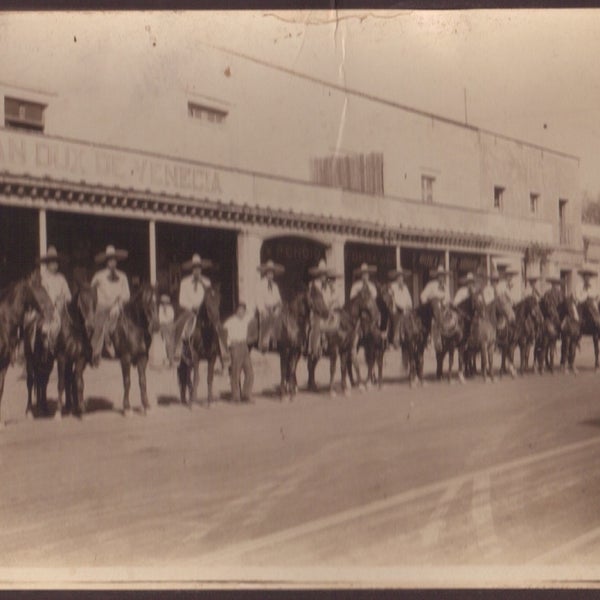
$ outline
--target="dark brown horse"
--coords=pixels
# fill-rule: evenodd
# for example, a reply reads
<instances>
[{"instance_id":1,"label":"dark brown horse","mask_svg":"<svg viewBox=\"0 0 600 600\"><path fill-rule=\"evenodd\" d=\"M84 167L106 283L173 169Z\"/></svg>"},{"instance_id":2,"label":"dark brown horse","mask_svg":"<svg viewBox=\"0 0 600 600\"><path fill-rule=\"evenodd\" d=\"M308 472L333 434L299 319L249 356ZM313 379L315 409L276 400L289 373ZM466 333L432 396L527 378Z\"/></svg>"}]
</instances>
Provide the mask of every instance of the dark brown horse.
<instances>
[{"instance_id":1,"label":"dark brown horse","mask_svg":"<svg viewBox=\"0 0 600 600\"><path fill-rule=\"evenodd\" d=\"M582 335L587 335L592 336L595 359L595 368L596 372L600 369L599 358L600 316L600 313L598 305L592 298L588 298L586 301L579 304L578 308L581 325L580 334Z\"/></svg>"},{"instance_id":2,"label":"dark brown horse","mask_svg":"<svg viewBox=\"0 0 600 600\"><path fill-rule=\"evenodd\" d=\"M310 311L306 292L300 292L289 302L284 302L281 311L281 325L276 329L279 333L277 341L277 348L280 359L280 372L281 376L280 387L280 398L288 397L292 399L297 392L298 388L296 375L297 365L307 342L307 334Z\"/></svg>"},{"instance_id":3,"label":"dark brown horse","mask_svg":"<svg viewBox=\"0 0 600 600\"><path fill-rule=\"evenodd\" d=\"M97 302L97 288L82 284L75 292L71 301L64 306L61 317L61 329L58 339L56 351L58 378L58 404L56 415L60 416L63 405L63 396L66 396L66 411L81 416L85 410L83 373L87 364L91 362L92 350L90 342L94 325L94 314Z\"/></svg>"},{"instance_id":4,"label":"dark brown horse","mask_svg":"<svg viewBox=\"0 0 600 600\"><path fill-rule=\"evenodd\" d=\"M13 355L23 332L24 319L27 312L35 309L40 315L43 311L35 291L39 291L39 274L34 274L7 287L0 296L0 404L2 398L6 373L12 361ZM0 427L4 424L0 417Z\"/></svg>"},{"instance_id":5,"label":"dark brown horse","mask_svg":"<svg viewBox=\"0 0 600 600\"><path fill-rule=\"evenodd\" d=\"M561 323L561 369L564 370L568 367L574 374L578 373L574 363L578 344L581 334L581 323L577 309L576 301L572 295L568 295L558 306L559 316Z\"/></svg>"},{"instance_id":6,"label":"dark brown horse","mask_svg":"<svg viewBox=\"0 0 600 600\"><path fill-rule=\"evenodd\" d=\"M514 353L516 348L519 347L520 353L520 374L525 373L528 369L529 356L531 349L534 345L539 331L543 324L544 318L540 308L538 299L535 296L531 295L518 302L514 308L515 316L515 322L510 324L506 335L498 344L502 352L502 361L501 372L506 372L506 363L508 362L510 371L513 372L514 366Z\"/></svg>"},{"instance_id":7,"label":"dark brown horse","mask_svg":"<svg viewBox=\"0 0 600 600\"><path fill-rule=\"evenodd\" d=\"M561 327L561 322L558 309L558 306L562 300L551 290L544 294L540 300L540 309L544 317L544 321L538 331L535 349L535 363L540 374L547 370L553 373L556 343L560 337Z\"/></svg>"},{"instance_id":8,"label":"dark brown horse","mask_svg":"<svg viewBox=\"0 0 600 600\"><path fill-rule=\"evenodd\" d=\"M345 395L351 394L347 379L349 379L349 368L353 367L356 371L358 384L362 384L357 357L357 347L359 335L360 319L365 317L364 312L369 310L372 299L368 290L363 289L356 297L346 303L343 309L339 309L339 322L335 331L328 331L323 335L326 339L326 347L323 354L330 359L330 373L329 390L330 396L335 396L334 379L338 358L340 359L341 381L342 390ZM317 391L315 379L315 370L320 356L313 356L309 354L307 362L308 368L308 386L310 391Z\"/></svg>"},{"instance_id":9,"label":"dark brown horse","mask_svg":"<svg viewBox=\"0 0 600 600\"><path fill-rule=\"evenodd\" d=\"M493 358L496 342L499 307L506 309L499 301L499 299L495 299L487 307L482 292L477 292L472 299L472 304L474 313L465 347L465 356L473 355L473 360L478 353L481 357L482 373L484 382L486 382L488 377L494 382L493 363ZM508 318L515 316L509 313Z\"/></svg>"},{"instance_id":10,"label":"dark brown horse","mask_svg":"<svg viewBox=\"0 0 600 600\"><path fill-rule=\"evenodd\" d=\"M213 395L213 386L215 363L220 354L219 335L222 335L222 326L220 322L220 305L221 297L218 285L206 288L204 299L196 317L195 327L188 341L183 339L181 358L177 371L181 402L191 408L197 400L197 393L199 374L199 360L207 360L207 385L208 389L206 406L209 407L214 400Z\"/></svg>"},{"instance_id":11,"label":"dark brown horse","mask_svg":"<svg viewBox=\"0 0 600 600\"><path fill-rule=\"evenodd\" d=\"M125 305L116 322L114 330L110 335L116 356L120 361L124 387L123 404L123 413L126 417L131 410L129 396L131 381L130 373L132 365L137 367L142 407L145 413L150 407L148 400L146 378L146 370L150 345L153 333L159 330L156 298L154 289L151 285L144 283L135 292L131 298Z\"/></svg>"}]
</instances>

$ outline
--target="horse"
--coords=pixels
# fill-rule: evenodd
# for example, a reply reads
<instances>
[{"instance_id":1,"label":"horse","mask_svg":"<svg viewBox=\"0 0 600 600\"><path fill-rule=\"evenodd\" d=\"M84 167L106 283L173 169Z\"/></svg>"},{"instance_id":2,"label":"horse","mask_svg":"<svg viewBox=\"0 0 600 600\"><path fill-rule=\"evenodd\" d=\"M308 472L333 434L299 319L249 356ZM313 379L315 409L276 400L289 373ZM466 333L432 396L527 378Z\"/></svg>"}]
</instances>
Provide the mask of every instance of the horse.
<instances>
[{"instance_id":1,"label":"horse","mask_svg":"<svg viewBox=\"0 0 600 600\"><path fill-rule=\"evenodd\" d=\"M216 360L221 354L219 338L222 333L222 326L220 320L220 308L221 294L218 286L211 286L206 289L203 302L196 316L195 326L189 339L183 342L180 362L177 369L177 373L180 392L181 403L190 407L196 402L200 360L207 360L207 408L214 401L213 392L214 373Z\"/></svg>"},{"instance_id":2,"label":"horse","mask_svg":"<svg viewBox=\"0 0 600 600\"><path fill-rule=\"evenodd\" d=\"M540 374L546 369L552 373L554 369L554 360L556 344L560 336L561 324L558 308L559 300L553 293L547 292L540 300L540 309L544 317L544 321L538 332L535 350L535 360Z\"/></svg>"},{"instance_id":3,"label":"horse","mask_svg":"<svg viewBox=\"0 0 600 600\"><path fill-rule=\"evenodd\" d=\"M464 351L465 356L473 355L473 359L478 352L481 357L482 373L484 382L486 382L488 377L494 382L493 365L493 356L496 343L497 327L499 319L498 312L502 312L502 317L506 308L496 297L487 307L483 295L480 291L472 299L472 304L474 313ZM508 319L511 316L509 312Z\"/></svg>"},{"instance_id":4,"label":"horse","mask_svg":"<svg viewBox=\"0 0 600 600\"><path fill-rule=\"evenodd\" d=\"M80 285L73 295L71 301L63 306L61 317L61 328L58 338L56 352L58 379L58 406L54 417L61 418L63 403L63 396L66 396L66 410L80 417L85 411L83 373L87 364L91 362L92 356L91 340L94 324L94 314L97 302L97 288L87 285Z\"/></svg>"},{"instance_id":5,"label":"horse","mask_svg":"<svg viewBox=\"0 0 600 600\"><path fill-rule=\"evenodd\" d=\"M0 407L3 392L6 373L12 361L14 352L19 342L22 333L26 313L30 310L37 310L40 314L44 311L36 293L39 289L39 273L34 273L28 277L10 285L0 294ZM0 428L4 424L0 418Z\"/></svg>"},{"instance_id":6,"label":"horse","mask_svg":"<svg viewBox=\"0 0 600 600\"><path fill-rule=\"evenodd\" d=\"M560 360L561 370L565 370L567 365L574 375L578 372L574 364L577 348L581 334L581 322L575 315L579 316L576 303L574 297L570 295L557 305L561 324L561 358Z\"/></svg>"},{"instance_id":7,"label":"horse","mask_svg":"<svg viewBox=\"0 0 600 600\"><path fill-rule=\"evenodd\" d=\"M396 348L400 347L402 364L408 372L408 379L410 388L417 382L423 384L423 375L424 353L427 341L427 333L418 309L402 312L395 310L394 298L390 286L386 285L381 288L381 298L386 307L388 317L387 342Z\"/></svg>"},{"instance_id":8,"label":"horse","mask_svg":"<svg viewBox=\"0 0 600 600\"><path fill-rule=\"evenodd\" d=\"M154 287L143 282L124 307L117 319L114 329L110 335L115 353L115 357L119 359L121 367L124 391L123 400L123 413L126 417L131 411L129 399L129 394L131 382L130 375L131 366L137 366L142 407L145 414L150 408L147 395L146 372L149 350L153 333L159 330L158 313Z\"/></svg>"},{"instance_id":9,"label":"horse","mask_svg":"<svg viewBox=\"0 0 600 600\"><path fill-rule=\"evenodd\" d=\"M280 400L287 396L291 401L298 390L296 374L298 363L307 342L307 333L310 310L306 292L298 292L291 301L283 303L280 315L280 324L277 328L278 334L276 342L280 360Z\"/></svg>"},{"instance_id":10,"label":"horse","mask_svg":"<svg viewBox=\"0 0 600 600\"><path fill-rule=\"evenodd\" d=\"M595 368L596 372L600 369L599 356L600 320L600 313L598 305L592 298L588 298L585 302L579 304L578 308L580 320L580 335L588 335L592 336L595 358Z\"/></svg>"},{"instance_id":11,"label":"horse","mask_svg":"<svg viewBox=\"0 0 600 600\"><path fill-rule=\"evenodd\" d=\"M377 287L378 291L376 299L366 292L363 296L363 307L360 314L357 347L357 352L360 347L364 349L367 372L366 385L375 384L381 389L383 382L383 363L384 355L392 330L392 320L391 316L393 312L384 298L384 289L390 286ZM348 369L351 384L354 384L352 366L349 362ZM375 366L377 366L377 378L375 374Z\"/></svg>"},{"instance_id":12,"label":"horse","mask_svg":"<svg viewBox=\"0 0 600 600\"><path fill-rule=\"evenodd\" d=\"M359 335L360 319L364 312L369 310L372 300L369 290L362 288L358 295L347 302L343 308L339 310L339 322L335 330L325 332L326 346L324 353L330 360L330 370L329 393L334 398L335 392L333 383L338 356L340 358L341 384L344 395L350 394L346 379L352 366L356 371L359 385L362 385L357 357L357 348ZM309 354L307 362L308 370L308 388L312 391L317 391L315 379L315 370L320 356L313 356Z\"/></svg>"},{"instance_id":13,"label":"horse","mask_svg":"<svg viewBox=\"0 0 600 600\"><path fill-rule=\"evenodd\" d=\"M510 371L514 375L514 352L518 345L520 352L520 366L519 370L520 374L524 374L528 369L529 354L536 340L538 330L543 324L544 318L539 305L538 299L531 294L519 302L514 306L515 320L513 323L509 323L508 331L503 342L499 345L502 351L502 359L501 372L506 372L506 362L508 359Z\"/></svg>"},{"instance_id":14,"label":"horse","mask_svg":"<svg viewBox=\"0 0 600 600\"><path fill-rule=\"evenodd\" d=\"M443 361L447 354L449 359L447 379L450 384L451 381L455 351L458 351L458 378L460 382L464 382L463 374L465 333L466 320L464 307L459 309L453 308L442 309L441 301L435 297L428 303L421 305L420 312L426 332L430 335L434 313L442 314L441 333L442 346L440 350L436 350L436 378L441 381L443 374Z\"/></svg>"}]
</instances>

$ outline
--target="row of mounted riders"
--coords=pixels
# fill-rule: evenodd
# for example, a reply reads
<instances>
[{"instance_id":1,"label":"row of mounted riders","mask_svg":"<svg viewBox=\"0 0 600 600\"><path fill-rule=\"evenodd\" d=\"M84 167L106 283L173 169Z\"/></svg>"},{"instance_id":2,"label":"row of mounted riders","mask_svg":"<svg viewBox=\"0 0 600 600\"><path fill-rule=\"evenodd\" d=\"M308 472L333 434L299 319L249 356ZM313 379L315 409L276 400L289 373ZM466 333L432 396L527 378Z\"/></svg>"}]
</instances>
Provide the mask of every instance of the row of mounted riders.
<instances>
[{"instance_id":1,"label":"row of mounted riders","mask_svg":"<svg viewBox=\"0 0 600 600\"><path fill-rule=\"evenodd\" d=\"M573 297L561 297L549 291L541 299L529 295L515 306L500 296L486 306L481 293L475 293L458 306L445 307L433 300L405 314L396 312L390 286L379 286L376 300L366 288L341 308L334 328L323 332L322 351L314 355L307 351L310 323L316 309L308 292L303 291L281 307L275 342L281 366L280 395L294 395L297 390L296 369L301 355L307 355L310 389L316 389L315 368L322 355L330 359L329 391L333 394L336 365L339 357L343 392L349 391L348 383L362 385L357 356L358 349L363 346L368 370L366 381L382 385L383 354L390 345L400 346L411 384L423 380L423 356L434 325L438 327L436 338L437 377L442 378L444 357L449 356L447 378L451 378L455 351L458 355L458 379L475 374L475 356L480 354L483 378L493 377L493 356L496 346L502 353L501 371L515 374L514 359L515 348L520 348L520 372L527 371L530 352L534 348L534 368L553 370L556 341L561 340L561 365L574 369L575 354L581 334L593 335L596 369L598 365L598 338L600 334L599 306L591 299L577 306ZM51 348L45 333L45 294L37 269L30 276L11 285L0 294L0 402L7 370L13 360L19 343L23 340L27 369L28 400L26 412L31 412L33 391L42 410L46 409L46 387L55 362L58 368L58 405L55 416L59 417L64 408L80 416L85 410L83 372L91 360L91 341L97 297L95 288L81 285L62 309L59 335ZM132 365L137 368L143 410L149 409L146 381L146 369L152 336L159 328L155 289L143 283L124 307L110 336L115 356L120 361L123 379L123 412L129 412L130 371ZM178 368L181 401L190 404L196 400L199 360L208 360L208 404L213 400L214 365L221 353L222 329L219 286L215 285L208 289Z\"/></svg>"}]
</instances>

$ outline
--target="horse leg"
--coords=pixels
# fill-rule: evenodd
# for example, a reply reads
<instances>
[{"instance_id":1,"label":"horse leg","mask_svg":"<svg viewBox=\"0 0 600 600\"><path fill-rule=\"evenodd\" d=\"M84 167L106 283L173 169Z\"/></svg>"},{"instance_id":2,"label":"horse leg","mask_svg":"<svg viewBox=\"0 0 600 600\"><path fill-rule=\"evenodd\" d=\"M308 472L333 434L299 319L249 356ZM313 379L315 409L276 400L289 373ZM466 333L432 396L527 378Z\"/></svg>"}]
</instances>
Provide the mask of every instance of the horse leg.
<instances>
[{"instance_id":1,"label":"horse leg","mask_svg":"<svg viewBox=\"0 0 600 600\"><path fill-rule=\"evenodd\" d=\"M123 356L120 361L121 365L123 384L124 391L123 396L123 412L124 416L128 416L131 409L130 404L129 397L130 385L131 381L130 378L130 374L131 362L129 356Z\"/></svg>"},{"instance_id":2,"label":"horse leg","mask_svg":"<svg viewBox=\"0 0 600 600\"><path fill-rule=\"evenodd\" d=\"M193 356L192 360L193 362L192 367L191 378L191 382L189 382L190 388L190 406L197 402L197 393L199 382L199 366L200 362L199 357Z\"/></svg>"},{"instance_id":3,"label":"horse leg","mask_svg":"<svg viewBox=\"0 0 600 600\"><path fill-rule=\"evenodd\" d=\"M286 381L288 381L288 374L287 363L289 358L285 349L280 348L279 352L280 364L280 378L279 395L281 402L285 396L287 390Z\"/></svg>"},{"instance_id":4,"label":"horse leg","mask_svg":"<svg viewBox=\"0 0 600 600\"><path fill-rule=\"evenodd\" d=\"M145 412L150 409L150 405L148 400L147 387L146 371L148 359L146 356L141 356L138 360L137 367L138 373L138 377L140 392L142 407Z\"/></svg>"},{"instance_id":5,"label":"horse leg","mask_svg":"<svg viewBox=\"0 0 600 600\"><path fill-rule=\"evenodd\" d=\"M182 405L187 405L187 390L188 386L189 370L184 360L182 358L177 368L177 375L180 392L180 401Z\"/></svg>"},{"instance_id":6,"label":"horse leg","mask_svg":"<svg viewBox=\"0 0 600 600\"><path fill-rule=\"evenodd\" d=\"M383 385L383 366L384 352L382 348L378 353L377 358L377 366L378 370L377 377L377 384L379 389L381 389Z\"/></svg>"},{"instance_id":7,"label":"horse leg","mask_svg":"<svg viewBox=\"0 0 600 600\"><path fill-rule=\"evenodd\" d=\"M26 376L27 394L27 398L26 417L33 417L33 407L32 402L34 379L32 367L28 359L26 366Z\"/></svg>"},{"instance_id":8,"label":"horse leg","mask_svg":"<svg viewBox=\"0 0 600 600\"><path fill-rule=\"evenodd\" d=\"M317 363L317 359L309 355L307 362L308 374L308 387L309 391L316 392L318 390L315 379L315 372Z\"/></svg>"},{"instance_id":9,"label":"horse leg","mask_svg":"<svg viewBox=\"0 0 600 600\"><path fill-rule=\"evenodd\" d=\"M454 359L454 349L450 349L448 355L448 361L449 359L448 368L448 372L447 379L448 383L451 383L453 367Z\"/></svg>"},{"instance_id":10,"label":"horse leg","mask_svg":"<svg viewBox=\"0 0 600 600\"><path fill-rule=\"evenodd\" d=\"M490 342L487 349L488 355L488 362L489 376L491 381L493 382L494 380L493 364L494 360L494 348L495 344L494 342Z\"/></svg>"},{"instance_id":11,"label":"horse leg","mask_svg":"<svg viewBox=\"0 0 600 600\"><path fill-rule=\"evenodd\" d=\"M4 422L1 417L1 401L3 394L5 378L7 370L7 367L3 367L1 368L0 369L0 429L4 427Z\"/></svg>"},{"instance_id":12,"label":"horse leg","mask_svg":"<svg viewBox=\"0 0 600 600\"><path fill-rule=\"evenodd\" d=\"M62 414L63 400L66 390L66 407L68 412L71 407L70 389L66 389L67 385L67 378L66 374L67 364L66 356L59 356L57 359L58 391L58 404L55 417L60 411Z\"/></svg>"},{"instance_id":13,"label":"horse leg","mask_svg":"<svg viewBox=\"0 0 600 600\"><path fill-rule=\"evenodd\" d=\"M597 333L593 333L593 342L595 358L595 370L597 373L600 368L599 359L599 344L598 337L599 337Z\"/></svg>"},{"instance_id":14,"label":"horse leg","mask_svg":"<svg viewBox=\"0 0 600 600\"><path fill-rule=\"evenodd\" d=\"M444 354L441 352L436 352L436 361L437 365L436 370L436 376L438 380L441 380L443 375L443 364Z\"/></svg>"},{"instance_id":15,"label":"horse leg","mask_svg":"<svg viewBox=\"0 0 600 600\"><path fill-rule=\"evenodd\" d=\"M81 357L76 360L74 365L73 384L73 398L75 401L75 415L80 416L85 412L84 389L84 382L83 375L86 363L85 358Z\"/></svg>"},{"instance_id":16,"label":"horse leg","mask_svg":"<svg viewBox=\"0 0 600 600\"><path fill-rule=\"evenodd\" d=\"M210 407L210 403L214 402L213 388L214 374L217 355L215 354L209 358L207 365L207 407Z\"/></svg>"},{"instance_id":17,"label":"horse leg","mask_svg":"<svg viewBox=\"0 0 600 600\"><path fill-rule=\"evenodd\" d=\"M348 372L352 372L352 361L348 359L348 357L341 354L340 357L340 363L341 381L342 391L345 396L350 395L350 389L347 385L347 378Z\"/></svg>"},{"instance_id":18,"label":"horse leg","mask_svg":"<svg viewBox=\"0 0 600 600\"><path fill-rule=\"evenodd\" d=\"M335 397L336 394L334 388L334 379L338 354L334 349L330 356L330 376L329 389L329 393L331 397ZM342 381L342 389L345 390L345 383L346 382ZM343 363L343 355L339 358Z\"/></svg>"}]
</instances>

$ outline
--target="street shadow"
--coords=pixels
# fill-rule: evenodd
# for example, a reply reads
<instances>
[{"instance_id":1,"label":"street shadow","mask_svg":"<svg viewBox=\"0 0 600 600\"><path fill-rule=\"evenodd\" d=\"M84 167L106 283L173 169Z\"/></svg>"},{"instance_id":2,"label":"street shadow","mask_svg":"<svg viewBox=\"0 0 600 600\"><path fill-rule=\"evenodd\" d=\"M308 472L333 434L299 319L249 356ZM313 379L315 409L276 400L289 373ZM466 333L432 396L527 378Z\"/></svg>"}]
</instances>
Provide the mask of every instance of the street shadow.
<instances>
[{"instance_id":1,"label":"street shadow","mask_svg":"<svg viewBox=\"0 0 600 600\"><path fill-rule=\"evenodd\" d=\"M590 419L582 421L579 422L578 425L588 426L592 427L596 427L600 428L600 418L595 418L597 419Z\"/></svg>"},{"instance_id":2,"label":"street shadow","mask_svg":"<svg viewBox=\"0 0 600 600\"><path fill-rule=\"evenodd\" d=\"M181 401L179 397L174 395L157 395L157 404L160 406L181 405Z\"/></svg>"},{"instance_id":3,"label":"street shadow","mask_svg":"<svg viewBox=\"0 0 600 600\"><path fill-rule=\"evenodd\" d=\"M93 396L86 399L85 403L86 409L86 413L100 412L105 411L113 411L115 410L113 402L103 397L97 397Z\"/></svg>"}]
</instances>

